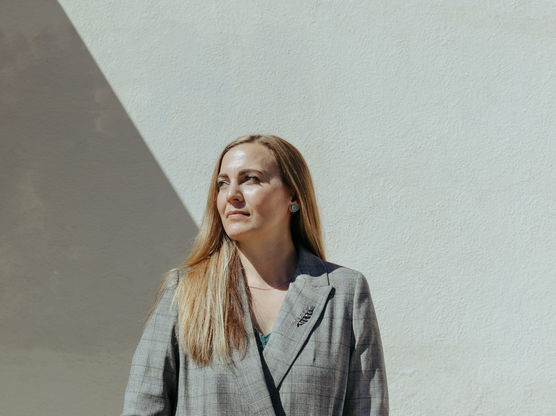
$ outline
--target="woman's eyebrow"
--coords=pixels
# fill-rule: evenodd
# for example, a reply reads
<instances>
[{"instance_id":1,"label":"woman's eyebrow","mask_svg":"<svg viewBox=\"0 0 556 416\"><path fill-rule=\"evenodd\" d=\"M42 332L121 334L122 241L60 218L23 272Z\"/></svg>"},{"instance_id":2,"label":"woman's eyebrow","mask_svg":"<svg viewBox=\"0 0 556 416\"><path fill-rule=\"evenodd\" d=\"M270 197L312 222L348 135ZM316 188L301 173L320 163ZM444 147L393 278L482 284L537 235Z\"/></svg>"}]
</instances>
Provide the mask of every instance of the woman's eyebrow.
<instances>
[{"instance_id":1,"label":"woman's eyebrow","mask_svg":"<svg viewBox=\"0 0 556 416\"><path fill-rule=\"evenodd\" d=\"M257 169L250 168L252 169L243 169L239 171L239 175L242 175L248 172L256 172L260 174L261 175L263 175L263 172ZM221 178L228 178L228 175L224 173L218 175L218 179Z\"/></svg>"}]
</instances>

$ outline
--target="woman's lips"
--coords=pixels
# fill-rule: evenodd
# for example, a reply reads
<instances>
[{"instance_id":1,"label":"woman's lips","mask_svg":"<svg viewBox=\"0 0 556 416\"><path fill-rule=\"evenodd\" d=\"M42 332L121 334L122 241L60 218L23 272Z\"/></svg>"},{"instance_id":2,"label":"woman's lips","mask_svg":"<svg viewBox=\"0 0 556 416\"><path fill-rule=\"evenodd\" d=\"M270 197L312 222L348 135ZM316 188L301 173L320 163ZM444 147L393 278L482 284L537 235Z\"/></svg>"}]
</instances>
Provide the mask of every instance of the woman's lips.
<instances>
[{"instance_id":1,"label":"woman's lips","mask_svg":"<svg viewBox=\"0 0 556 416\"><path fill-rule=\"evenodd\" d=\"M227 217L230 218L239 218L248 216L248 214L234 213L235 214L231 214Z\"/></svg>"}]
</instances>

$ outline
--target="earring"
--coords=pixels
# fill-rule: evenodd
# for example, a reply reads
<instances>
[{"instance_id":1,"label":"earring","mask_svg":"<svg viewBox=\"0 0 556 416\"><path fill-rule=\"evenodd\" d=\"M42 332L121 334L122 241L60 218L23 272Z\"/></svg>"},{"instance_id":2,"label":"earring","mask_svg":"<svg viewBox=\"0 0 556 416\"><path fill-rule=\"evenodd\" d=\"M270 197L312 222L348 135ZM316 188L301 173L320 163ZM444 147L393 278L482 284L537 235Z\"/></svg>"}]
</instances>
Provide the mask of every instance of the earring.
<instances>
[{"instance_id":1,"label":"earring","mask_svg":"<svg viewBox=\"0 0 556 416\"><path fill-rule=\"evenodd\" d=\"M294 204L290 206L290 212L297 212L299 210L299 206L296 204Z\"/></svg>"}]
</instances>

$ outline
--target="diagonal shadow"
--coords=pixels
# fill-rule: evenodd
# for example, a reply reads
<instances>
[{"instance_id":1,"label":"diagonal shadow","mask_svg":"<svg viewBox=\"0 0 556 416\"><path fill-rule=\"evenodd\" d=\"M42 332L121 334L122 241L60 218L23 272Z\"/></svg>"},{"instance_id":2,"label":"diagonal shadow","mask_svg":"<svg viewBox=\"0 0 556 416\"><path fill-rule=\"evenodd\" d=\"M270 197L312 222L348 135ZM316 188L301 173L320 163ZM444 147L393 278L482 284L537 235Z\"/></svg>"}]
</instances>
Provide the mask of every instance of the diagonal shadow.
<instances>
[{"instance_id":1,"label":"diagonal shadow","mask_svg":"<svg viewBox=\"0 0 556 416\"><path fill-rule=\"evenodd\" d=\"M66 15L55 1L14 0L3 2L0 23L0 230L0 382L6 398L0 405L0 414L55 414L115 414L119 408L133 350L140 334L142 321L152 301L162 273L182 262L190 248L197 228ZM44 394L28 395L41 388Z\"/></svg>"}]
</instances>

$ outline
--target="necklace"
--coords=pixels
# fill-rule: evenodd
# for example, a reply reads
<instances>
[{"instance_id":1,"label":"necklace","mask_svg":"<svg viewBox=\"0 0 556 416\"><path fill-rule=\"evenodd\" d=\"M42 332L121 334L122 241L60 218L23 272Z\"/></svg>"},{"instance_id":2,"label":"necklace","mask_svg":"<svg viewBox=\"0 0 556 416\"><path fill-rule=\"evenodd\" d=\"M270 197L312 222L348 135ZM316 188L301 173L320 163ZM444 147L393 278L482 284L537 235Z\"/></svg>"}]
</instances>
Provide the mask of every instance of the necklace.
<instances>
[{"instance_id":1,"label":"necklace","mask_svg":"<svg viewBox=\"0 0 556 416\"><path fill-rule=\"evenodd\" d=\"M262 288L254 286L251 286L249 285L250 288L254 288L255 289L267 291L272 290L277 290L277 289L290 284L292 282L290 281L285 284L279 286L275 288Z\"/></svg>"}]
</instances>

